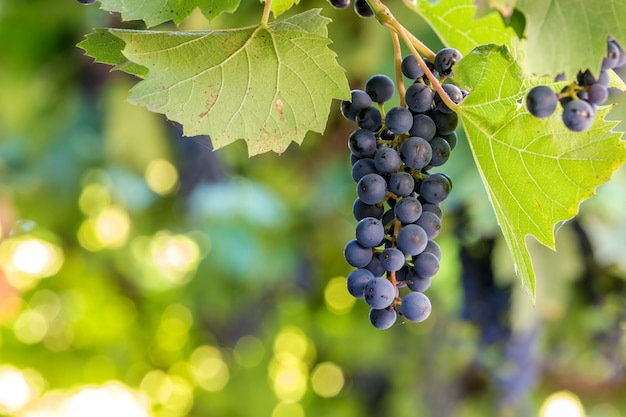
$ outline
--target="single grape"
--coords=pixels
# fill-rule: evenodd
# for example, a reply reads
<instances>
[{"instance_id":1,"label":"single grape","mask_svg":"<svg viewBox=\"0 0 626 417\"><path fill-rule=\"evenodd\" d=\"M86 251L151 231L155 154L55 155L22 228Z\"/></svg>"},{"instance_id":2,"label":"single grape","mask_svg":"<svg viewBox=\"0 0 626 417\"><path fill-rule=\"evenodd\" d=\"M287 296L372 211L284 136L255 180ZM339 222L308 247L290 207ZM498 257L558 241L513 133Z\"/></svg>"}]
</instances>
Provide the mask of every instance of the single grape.
<instances>
[{"instance_id":1,"label":"single grape","mask_svg":"<svg viewBox=\"0 0 626 417\"><path fill-rule=\"evenodd\" d=\"M381 265L386 269L384 270L391 272L396 271L400 269L404 266L406 259L404 254L399 249L391 247L383 250L380 256Z\"/></svg>"},{"instance_id":2,"label":"single grape","mask_svg":"<svg viewBox=\"0 0 626 417\"><path fill-rule=\"evenodd\" d=\"M526 100L526 107L530 114L538 118L546 118L552 115L556 109L558 100L555 92L549 87L541 85L532 88L527 95Z\"/></svg>"},{"instance_id":3,"label":"single grape","mask_svg":"<svg viewBox=\"0 0 626 417\"><path fill-rule=\"evenodd\" d=\"M390 178L388 183L388 187L389 191L401 197L405 197L410 195L413 191L415 186L415 182L413 176L406 172L398 172L393 174Z\"/></svg>"},{"instance_id":4,"label":"single grape","mask_svg":"<svg viewBox=\"0 0 626 417\"><path fill-rule=\"evenodd\" d=\"M356 115L359 111L368 107L372 106L373 103L370 97L365 91L361 90L351 90L351 101L341 101L340 108L342 113L345 118L351 121L355 122Z\"/></svg>"},{"instance_id":5,"label":"single grape","mask_svg":"<svg viewBox=\"0 0 626 417\"><path fill-rule=\"evenodd\" d=\"M573 131L580 132L588 129L592 124L594 117L594 111L592 106L587 101L578 99L580 100L572 100L564 106L562 116L563 122L567 128Z\"/></svg>"},{"instance_id":6,"label":"single grape","mask_svg":"<svg viewBox=\"0 0 626 417\"><path fill-rule=\"evenodd\" d=\"M443 84L442 87L449 97L455 104L459 104L464 98L462 91L454 84ZM453 112L443 101L439 94L440 93L436 93L434 98L435 104L437 109L445 113L451 113Z\"/></svg>"},{"instance_id":7,"label":"single grape","mask_svg":"<svg viewBox=\"0 0 626 417\"><path fill-rule=\"evenodd\" d=\"M419 78L424 76L424 72L414 55L410 54L405 56L401 64L401 69L404 76L410 79L415 80Z\"/></svg>"},{"instance_id":8,"label":"single grape","mask_svg":"<svg viewBox=\"0 0 626 417\"><path fill-rule=\"evenodd\" d=\"M621 59L620 53L620 49L616 42L612 42L609 38L607 41L607 55L603 59L601 69L605 71L607 70L616 68Z\"/></svg>"},{"instance_id":9,"label":"single grape","mask_svg":"<svg viewBox=\"0 0 626 417\"><path fill-rule=\"evenodd\" d=\"M458 117L456 113L445 113L435 108L430 114L431 119L433 120L436 126L438 135L446 135L450 134L454 132L458 124Z\"/></svg>"},{"instance_id":10,"label":"single grape","mask_svg":"<svg viewBox=\"0 0 626 417\"><path fill-rule=\"evenodd\" d=\"M429 142L432 149L432 156L431 160L430 165L434 167L440 166L446 163L450 156L451 150L449 143L441 137L436 137Z\"/></svg>"},{"instance_id":11,"label":"single grape","mask_svg":"<svg viewBox=\"0 0 626 417\"><path fill-rule=\"evenodd\" d=\"M359 221L367 217L371 217L379 219L381 220L385 209L381 206L373 205L366 204L361 201L360 198L356 198L353 204L352 208L353 214L356 220Z\"/></svg>"},{"instance_id":12,"label":"single grape","mask_svg":"<svg viewBox=\"0 0 626 417\"><path fill-rule=\"evenodd\" d=\"M359 129L352 132L349 137L348 142L349 148L354 155L360 158L365 158L373 156L377 150L377 142L375 134L371 131L366 129Z\"/></svg>"},{"instance_id":13,"label":"single grape","mask_svg":"<svg viewBox=\"0 0 626 417\"><path fill-rule=\"evenodd\" d=\"M425 249L424 248L424 252L428 252L432 253L436 256L438 260L441 260L442 254L441 248L437 242L433 240L429 240Z\"/></svg>"},{"instance_id":14,"label":"single grape","mask_svg":"<svg viewBox=\"0 0 626 417\"><path fill-rule=\"evenodd\" d=\"M599 83L595 83L588 88L587 91L588 96L587 99L591 104L601 105L607 101L608 97L608 88L604 85Z\"/></svg>"},{"instance_id":15,"label":"single grape","mask_svg":"<svg viewBox=\"0 0 626 417\"><path fill-rule=\"evenodd\" d=\"M447 76L453 74L452 68L462 57L459 51L453 48L443 48L436 54L434 62L435 69L441 74Z\"/></svg>"},{"instance_id":16,"label":"single grape","mask_svg":"<svg viewBox=\"0 0 626 417\"><path fill-rule=\"evenodd\" d=\"M348 291L353 297L358 298L364 298L364 290L366 285L370 280L375 278L371 271L364 269L356 269L350 273L347 277L347 287Z\"/></svg>"},{"instance_id":17,"label":"single grape","mask_svg":"<svg viewBox=\"0 0 626 417\"><path fill-rule=\"evenodd\" d=\"M352 169L352 177L354 181L358 183L359 180L364 176L370 173L377 173L373 158L364 158L358 160L353 164Z\"/></svg>"},{"instance_id":18,"label":"single grape","mask_svg":"<svg viewBox=\"0 0 626 417\"><path fill-rule=\"evenodd\" d=\"M626 53L613 37L608 37L608 42L614 44L614 46L618 48L619 54L619 58L614 68L620 68L625 65L626 65Z\"/></svg>"},{"instance_id":19,"label":"single grape","mask_svg":"<svg viewBox=\"0 0 626 417\"><path fill-rule=\"evenodd\" d=\"M400 153L401 159L409 168L420 169L426 167L430 162L432 158L432 149L429 143L425 139L418 137L409 137L404 141L400 147Z\"/></svg>"},{"instance_id":20,"label":"single grape","mask_svg":"<svg viewBox=\"0 0 626 417\"><path fill-rule=\"evenodd\" d=\"M420 196L426 201L433 204L437 204L445 200L452 188L452 184L448 178L440 173L435 173L424 179L420 186Z\"/></svg>"},{"instance_id":21,"label":"single grape","mask_svg":"<svg viewBox=\"0 0 626 417\"><path fill-rule=\"evenodd\" d=\"M396 310L392 308L378 309L371 308L369 314L369 318L372 325L376 328L381 330L385 330L391 327L395 323L397 316Z\"/></svg>"},{"instance_id":22,"label":"single grape","mask_svg":"<svg viewBox=\"0 0 626 417\"><path fill-rule=\"evenodd\" d=\"M391 174L399 170L402 164L400 156L396 150L392 148L382 148L375 153L374 159L374 163L377 170L381 173L387 174Z\"/></svg>"},{"instance_id":23,"label":"single grape","mask_svg":"<svg viewBox=\"0 0 626 417\"><path fill-rule=\"evenodd\" d=\"M367 248L373 248L378 246L383 242L385 233L384 228L379 219L371 217L367 217L361 220L360 220L356 227L355 237L358 243Z\"/></svg>"},{"instance_id":24,"label":"single grape","mask_svg":"<svg viewBox=\"0 0 626 417\"><path fill-rule=\"evenodd\" d=\"M422 206L420 202L416 198L412 197L404 197L397 202L393 210L395 216L401 223L406 224L413 223L418 220L422 213Z\"/></svg>"},{"instance_id":25,"label":"single grape","mask_svg":"<svg viewBox=\"0 0 626 417\"><path fill-rule=\"evenodd\" d=\"M413 257L414 265L414 269L417 274L423 277L431 277L435 275L439 270L439 260L434 253L427 252L423 252L418 255Z\"/></svg>"},{"instance_id":26,"label":"single grape","mask_svg":"<svg viewBox=\"0 0 626 417\"><path fill-rule=\"evenodd\" d=\"M417 255L423 252L427 246L428 242L428 237L426 232L423 228L416 224L407 224L398 232L396 242L399 250L405 254L411 256Z\"/></svg>"},{"instance_id":27,"label":"single grape","mask_svg":"<svg viewBox=\"0 0 626 417\"><path fill-rule=\"evenodd\" d=\"M407 320L414 322L422 322L428 318L432 310L432 306L429 298L420 292L413 292L406 295L403 299L401 307L402 314L406 317Z\"/></svg>"},{"instance_id":28,"label":"single grape","mask_svg":"<svg viewBox=\"0 0 626 417\"><path fill-rule=\"evenodd\" d=\"M395 275L396 283L396 288L401 288L406 286L407 285L406 276L409 271L409 266L405 264L400 270L396 271Z\"/></svg>"},{"instance_id":29,"label":"single grape","mask_svg":"<svg viewBox=\"0 0 626 417\"><path fill-rule=\"evenodd\" d=\"M381 103L389 101L393 97L395 90L395 86L393 80L389 77L383 74L378 74L373 76L368 79L365 86L365 90L371 98L373 102Z\"/></svg>"},{"instance_id":30,"label":"single grape","mask_svg":"<svg viewBox=\"0 0 626 417\"><path fill-rule=\"evenodd\" d=\"M369 270L375 277L379 277L383 276L386 272L382 265L380 261L380 256L381 252L374 252L374 253L370 262L365 267L365 269Z\"/></svg>"},{"instance_id":31,"label":"single grape","mask_svg":"<svg viewBox=\"0 0 626 417\"><path fill-rule=\"evenodd\" d=\"M432 107L434 96L432 90L424 84L420 83L414 83L408 87L405 93L405 100L409 109L414 112L419 113L423 113L429 111Z\"/></svg>"},{"instance_id":32,"label":"single grape","mask_svg":"<svg viewBox=\"0 0 626 417\"><path fill-rule=\"evenodd\" d=\"M374 12L373 11L370 7L365 0L355 0L354 3L354 9L357 15L358 15L365 18L370 18L374 16Z\"/></svg>"},{"instance_id":33,"label":"single grape","mask_svg":"<svg viewBox=\"0 0 626 417\"><path fill-rule=\"evenodd\" d=\"M371 106L364 109L360 110L357 114L355 119L357 124L361 129L365 129L373 132L377 132L381 128L382 124L382 116L379 109Z\"/></svg>"},{"instance_id":34,"label":"single grape","mask_svg":"<svg viewBox=\"0 0 626 417\"><path fill-rule=\"evenodd\" d=\"M392 108L386 113L385 118L385 125L389 131L395 134L403 134L409 131L413 124L413 116L409 109L401 106L397 106Z\"/></svg>"},{"instance_id":35,"label":"single grape","mask_svg":"<svg viewBox=\"0 0 626 417\"><path fill-rule=\"evenodd\" d=\"M414 223L421 227L426 233L428 239L432 239L436 238L439 234L441 229L441 220L435 213L431 212L422 212L421 217Z\"/></svg>"},{"instance_id":36,"label":"single grape","mask_svg":"<svg viewBox=\"0 0 626 417\"><path fill-rule=\"evenodd\" d=\"M451 152L456 146L457 142L457 136L456 132L452 132L451 134L445 135L441 135L441 137L447 141L450 147Z\"/></svg>"},{"instance_id":37,"label":"single grape","mask_svg":"<svg viewBox=\"0 0 626 417\"><path fill-rule=\"evenodd\" d=\"M394 210L393 208L388 210L384 213L381 221L384 226L387 227L388 227L395 218Z\"/></svg>"},{"instance_id":38,"label":"single grape","mask_svg":"<svg viewBox=\"0 0 626 417\"><path fill-rule=\"evenodd\" d=\"M329 3L334 7L338 9L344 9L350 6L351 2L351 0L329 0Z\"/></svg>"},{"instance_id":39,"label":"single grape","mask_svg":"<svg viewBox=\"0 0 626 417\"><path fill-rule=\"evenodd\" d=\"M410 136L415 136L420 137L428 141L435 137L436 131L436 126L434 122L428 115L424 114L418 114L413 117L413 123L411 127L408 132Z\"/></svg>"},{"instance_id":40,"label":"single grape","mask_svg":"<svg viewBox=\"0 0 626 417\"><path fill-rule=\"evenodd\" d=\"M377 204L385 199L387 192L387 184L384 178L377 174L370 173L364 176L360 179L357 185L357 193L360 199L366 204Z\"/></svg>"},{"instance_id":41,"label":"single grape","mask_svg":"<svg viewBox=\"0 0 626 417\"><path fill-rule=\"evenodd\" d=\"M423 277L418 274L413 270L410 270L407 274L407 284L408 288L412 291L419 292L421 293L426 291L430 286L432 282L432 277Z\"/></svg>"},{"instance_id":42,"label":"single grape","mask_svg":"<svg viewBox=\"0 0 626 417\"><path fill-rule=\"evenodd\" d=\"M437 215L441 220L443 216L443 215L442 211L439 205L440 204L435 204L423 202L422 204L422 208L424 212L428 211L433 213Z\"/></svg>"},{"instance_id":43,"label":"single grape","mask_svg":"<svg viewBox=\"0 0 626 417\"><path fill-rule=\"evenodd\" d=\"M366 266L371 261L372 255L372 248L366 248L361 245L354 239L347 243L344 249L344 256L348 264L357 268L362 268Z\"/></svg>"},{"instance_id":44,"label":"single grape","mask_svg":"<svg viewBox=\"0 0 626 417\"><path fill-rule=\"evenodd\" d=\"M364 289L364 300L369 306L375 309L383 309L389 307L392 303L395 297L395 289L392 283L385 278L379 277L375 277L367 282Z\"/></svg>"}]
</instances>

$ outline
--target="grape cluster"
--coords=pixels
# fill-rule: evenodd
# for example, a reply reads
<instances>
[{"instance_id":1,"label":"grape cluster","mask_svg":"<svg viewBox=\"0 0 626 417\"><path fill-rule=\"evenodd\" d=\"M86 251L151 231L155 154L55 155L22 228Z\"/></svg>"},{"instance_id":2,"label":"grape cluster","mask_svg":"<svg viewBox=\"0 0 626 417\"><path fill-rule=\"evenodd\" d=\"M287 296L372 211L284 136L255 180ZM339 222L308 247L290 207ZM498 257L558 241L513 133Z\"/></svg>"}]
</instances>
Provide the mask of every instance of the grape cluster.
<instances>
[{"instance_id":1,"label":"grape cluster","mask_svg":"<svg viewBox=\"0 0 626 417\"><path fill-rule=\"evenodd\" d=\"M439 269L441 249L434 239L439 235L442 223L440 203L446 199L452 188L451 178L442 173L429 173L430 168L442 166L448 159L457 139L455 131L458 121L457 115L446 105L432 88L413 55L408 55L402 62L402 73L414 82L405 90L406 106L395 106L384 112L384 104L394 96L395 88L393 80L381 73L368 79L363 90L351 90L351 100L341 102L341 111L345 118L356 123L359 127L349 135L348 145L351 152L352 174L358 196L353 205L353 215L357 221L355 238L347 243L343 252L347 263L356 268L347 276L347 288L352 296L363 299L371 307L369 317L373 326L379 329L387 329L395 323L398 313L413 322L422 322L431 314L431 300L424 294ZM433 74L451 74L453 64L461 57L457 51L446 48L431 65ZM444 88L449 97L458 104L466 94L453 84L443 84ZM401 296L400 289L404 287L411 291Z\"/></svg>"},{"instance_id":2,"label":"grape cluster","mask_svg":"<svg viewBox=\"0 0 626 417\"><path fill-rule=\"evenodd\" d=\"M367 3L366 0L354 0L354 9L357 15L365 18L369 18L374 16L374 12ZM338 9L344 9L349 7L353 0L329 0L329 3L334 7Z\"/></svg>"},{"instance_id":3,"label":"grape cluster","mask_svg":"<svg viewBox=\"0 0 626 417\"><path fill-rule=\"evenodd\" d=\"M568 129L578 132L587 130L593 122L596 111L596 106L604 104L608 98L610 77L607 71L626 65L626 53L614 39L610 36L607 40L607 54L604 58L597 78L588 70L578 72L576 81L566 86L557 94L550 87L543 85L534 87L529 92L526 98L526 106L530 114L538 118L547 118L554 113L559 103L563 107L562 119L564 124ZM565 77L558 76L557 81Z\"/></svg>"}]
</instances>

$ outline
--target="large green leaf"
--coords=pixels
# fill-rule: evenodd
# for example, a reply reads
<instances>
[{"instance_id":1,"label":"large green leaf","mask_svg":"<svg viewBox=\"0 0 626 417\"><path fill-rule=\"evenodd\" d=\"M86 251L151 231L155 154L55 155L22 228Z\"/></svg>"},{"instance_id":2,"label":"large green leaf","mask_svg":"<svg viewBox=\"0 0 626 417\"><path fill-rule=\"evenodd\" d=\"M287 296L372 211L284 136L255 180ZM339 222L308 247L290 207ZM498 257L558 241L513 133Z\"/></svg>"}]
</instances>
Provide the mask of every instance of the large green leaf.
<instances>
[{"instance_id":1,"label":"large green leaf","mask_svg":"<svg viewBox=\"0 0 626 417\"><path fill-rule=\"evenodd\" d=\"M574 77L578 70L591 69L595 74L600 68L601 62L607 51L606 40L608 35L614 36L622 45L626 47L626 0L518 0L517 7L527 16L526 36L528 40L528 49L524 66L528 72L541 75L555 75L564 71L569 78Z\"/></svg>"},{"instance_id":2,"label":"large green leaf","mask_svg":"<svg viewBox=\"0 0 626 417\"><path fill-rule=\"evenodd\" d=\"M147 75L148 70L144 67L136 64L130 61L121 53L125 45L123 41L111 33L109 29L95 29L93 33L87 35L85 40L76 45L85 50L88 55L96 58L96 62L105 64L114 65L114 70L119 70L143 78Z\"/></svg>"},{"instance_id":3,"label":"large green leaf","mask_svg":"<svg viewBox=\"0 0 626 417\"><path fill-rule=\"evenodd\" d=\"M239 29L204 32L161 32L118 30L111 29L110 33L124 43L123 55L131 62L148 70L146 78L132 89L129 100L133 103L144 106L182 124L185 135L191 136L203 134L210 134L215 148L222 147L238 139L245 139L250 155L269 151L282 152L293 142L300 143L308 131L323 132L333 98L350 99L349 87L343 69L336 63L336 55L328 47L329 42L326 26L329 20L321 16L318 10L312 10L267 26L263 25ZM91 41L88 53L100 61L107 59L118 65L108 39L101 36L96 39L104 39L108 42L100 48Z\"/></svg>"},{"instance_id":4,"label":"large green leaf","mask_svg":"<svg viewBox=\"0 0 626 417\"><path fill-rule=\"evenodd\" d=\"M224 12L233 13L238 7L241 0L129 0L100 0L103 9L109 11L121 13L123 20L143 20L148 27L155 26L164 22L172 20L177 24L181 22L197 7L201 10L206 17L210 20Z\"/></svg>"},{"instance_id":5,"label":"large green leaf","mask_svg":"<svg viewBox=\"0 0 626 417\"><path fill-rule=\"evenodd\" d=\"M614 171L626 161L626 148L620 139L622 134L610 131L617 123L602 120L609 108L600 109L592 128L584 133L572 133L564 127L559 114L543 120L532 117L521 103L531 84L523 81L521 69L512 57L507 47L490 44L477 48L455 67L455 80L471 92L459 109L458 113L462 121L481 176L490 197L495 213L515 262L517 271L524 285L534 297L535 291L535 277L525 239L530 235L546 246L554 249L554 230L558 224L575 216L581 202L594 194L596 187L609 179Z\"/></svg>"},{"instance_id":6,"label":"large green leaf","mask_svg":"<svg viewBox=\"0 0 626 417\"><path fill-rule=\"evenodd\" d=\"M499 14L495 12L475 19L477 8L473 0L443 0L434 5L430 4L428 0L419 0L413 4L406 2L411 8L419 14L428 22L444 44L459 50L462 54L466 54L479 45L490 43L506 44L510 45L512 38L516 36L512 28L506 26Z\"/></svg>"}]
</instances>

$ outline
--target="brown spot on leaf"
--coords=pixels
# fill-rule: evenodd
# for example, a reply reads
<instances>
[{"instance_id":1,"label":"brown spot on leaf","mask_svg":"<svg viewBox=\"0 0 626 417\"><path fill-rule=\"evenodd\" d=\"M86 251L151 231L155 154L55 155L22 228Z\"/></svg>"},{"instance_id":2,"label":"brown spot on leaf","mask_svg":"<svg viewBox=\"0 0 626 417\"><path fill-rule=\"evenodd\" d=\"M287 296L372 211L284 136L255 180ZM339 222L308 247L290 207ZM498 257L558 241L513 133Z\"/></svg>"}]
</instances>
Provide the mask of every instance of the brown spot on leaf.
<instances>
[{"instance_id":1,"label":"brown spot on leaf","mask_svg":"<svg viewBox=\"0 0 626 417\"><path fill-rule=\"evenodd\" d=\"M279 119L282 121L284 121L283 104L282 100L281 99L277 99L275 104L277 109L279 113Z\"/></svg>"}]
</instances>

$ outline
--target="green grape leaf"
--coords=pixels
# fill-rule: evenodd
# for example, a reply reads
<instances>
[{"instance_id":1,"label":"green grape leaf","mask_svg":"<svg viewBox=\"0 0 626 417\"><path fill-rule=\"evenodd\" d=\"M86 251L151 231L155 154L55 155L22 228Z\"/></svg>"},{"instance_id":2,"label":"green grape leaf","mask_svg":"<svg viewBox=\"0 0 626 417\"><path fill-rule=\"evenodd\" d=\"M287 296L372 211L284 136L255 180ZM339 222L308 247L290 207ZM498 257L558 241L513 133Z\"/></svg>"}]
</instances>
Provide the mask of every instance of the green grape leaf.
<instances>
[{"instance_id":1,"label":"green grape leaf","mask_svg":"<svg viewBox=\"0 0 626 417\"><path fill-rule=\"evenodd\" d=\"M626 148L619 132L611 132L617 123L603 120L610 108L600 108L591 129L581 133L570 132L563 125L559 112L546 119L535 119L526 110L522 100L531 86L531 80L522 78L522 70L511 55L508 47L490 44L478 47L455 66L455 81L471 92L459 107L458 113L464 127L482 179L523 284L534 298L535 292L535 277L525 238L530 235L546 246L554 249L554 234L556 226L576 215L581 202L594 194L597 186L609 180L613 172L626 162Z\"/></svg>"},{"instance_id":2,"label":"green grape leaf","mask_svg":"<svg viewBox=\"0 0 626 417\"><path fill-rule=\"evenodd\" d=\"M505 25L500 15L495 12L475 19L477 10L474 0L443 0L434 5L430 4L428 0L418 0L409 6L427 21L445 45L455 48L465 55L479 45L490 43L511 45L511 39L516 36L513 29Z\"/></svg>"},{"instance_id":3,"label":"green grape leaf","mask_svg":"<svg viewBox=\"0 0 626 417\"><path fill-rule=\"evenodd\" d=\"M172 20L177 24L181 23L196 7L200 8L203 14L210 20L225 12L231 13L235 12L239 5L240 0L152 0L148 1L144 0L100 0L102 9L113 12L119 12L125 21L132 20L143 20L149 28L165 22Z\"/></svg>"},{"instance_id":4,"label":"green grape leaf","mask_svg":"<svg viewBox=\"0 0 626 417\"><path fill-rule=\"evenodd\" d=\"M107 29L95 29L93 33L87 35L85 40L76 45L84 50L88 56L96 58L96 62L105 64L114 65L113 70L118 70L123 71L144 79L148 72L147 68L129 61L121 52L125 45L121 39L115 36Z\"/></svg>"},{"instance_id":5,"label":"green grape leaf","mask_svg":"<svg viewBox=\"0 0 626 417\"><path fill-rule=\"evenodd\" d=\"M335 53L328 48L327 25L329 19L322 17L319 9L315 9L271 24L238 29L203 32L159 32L110 29L110 33L124 43L123 55L129 61L148 70L144 80L140 82L131 90L129 100L134 104L144 106L182 124L185 135L190 136L205 134L211 136L213 145L217 149L240 139L246 140L250 156L271 150L281 154L292 142L301 143L308 131L323 132L330 109L332 99L350 99L350 91L344 71L337 63ZM121 65L112 48L95 46L91 43L88 50L98 60Z\"/></svg>"},{"instance_id":6,"label":"green grape leaf","mask_svg":"<svg viewBox=\"0 0 626 417\"><path fill-rule=\"evenodd\" d=\"M273 0L271 6L271 10L275 17L278 16L288 10L295 5L299 3L300 0ZM266 0L261 0L262 4Z\"/></svg>"},{"instance_id":7,"label":"green grape leaf","mask_svg":"<svg viewBox=\"0 0 626 417\"><path fill-rule=\"evenodd\" d=\"M501 13L503 17L508 18L512 15L517 0L474 0L477 7L477 12L476 16L481 17L489 14L496 10Z\"/></svg>"},{"instance_id":8,"label":"green grape leaf","mask_svg":"<svg viewBox=\"0 0 626 417\"><path fill-rule=\"evenodd\" d=\"M626 14L626 0L604 0L600 2L596 0L518 0L517 7L527 16L526 36L528 40L528 48L524 65L525 71L533 74L553 76L563 71L571 80L579 70L590 69L594 74L598 73L603 58L607 53L606 39L608 35L614 36L622 46L626 45L626 25L624 21Z\"/></svg>"}]
</instances>

